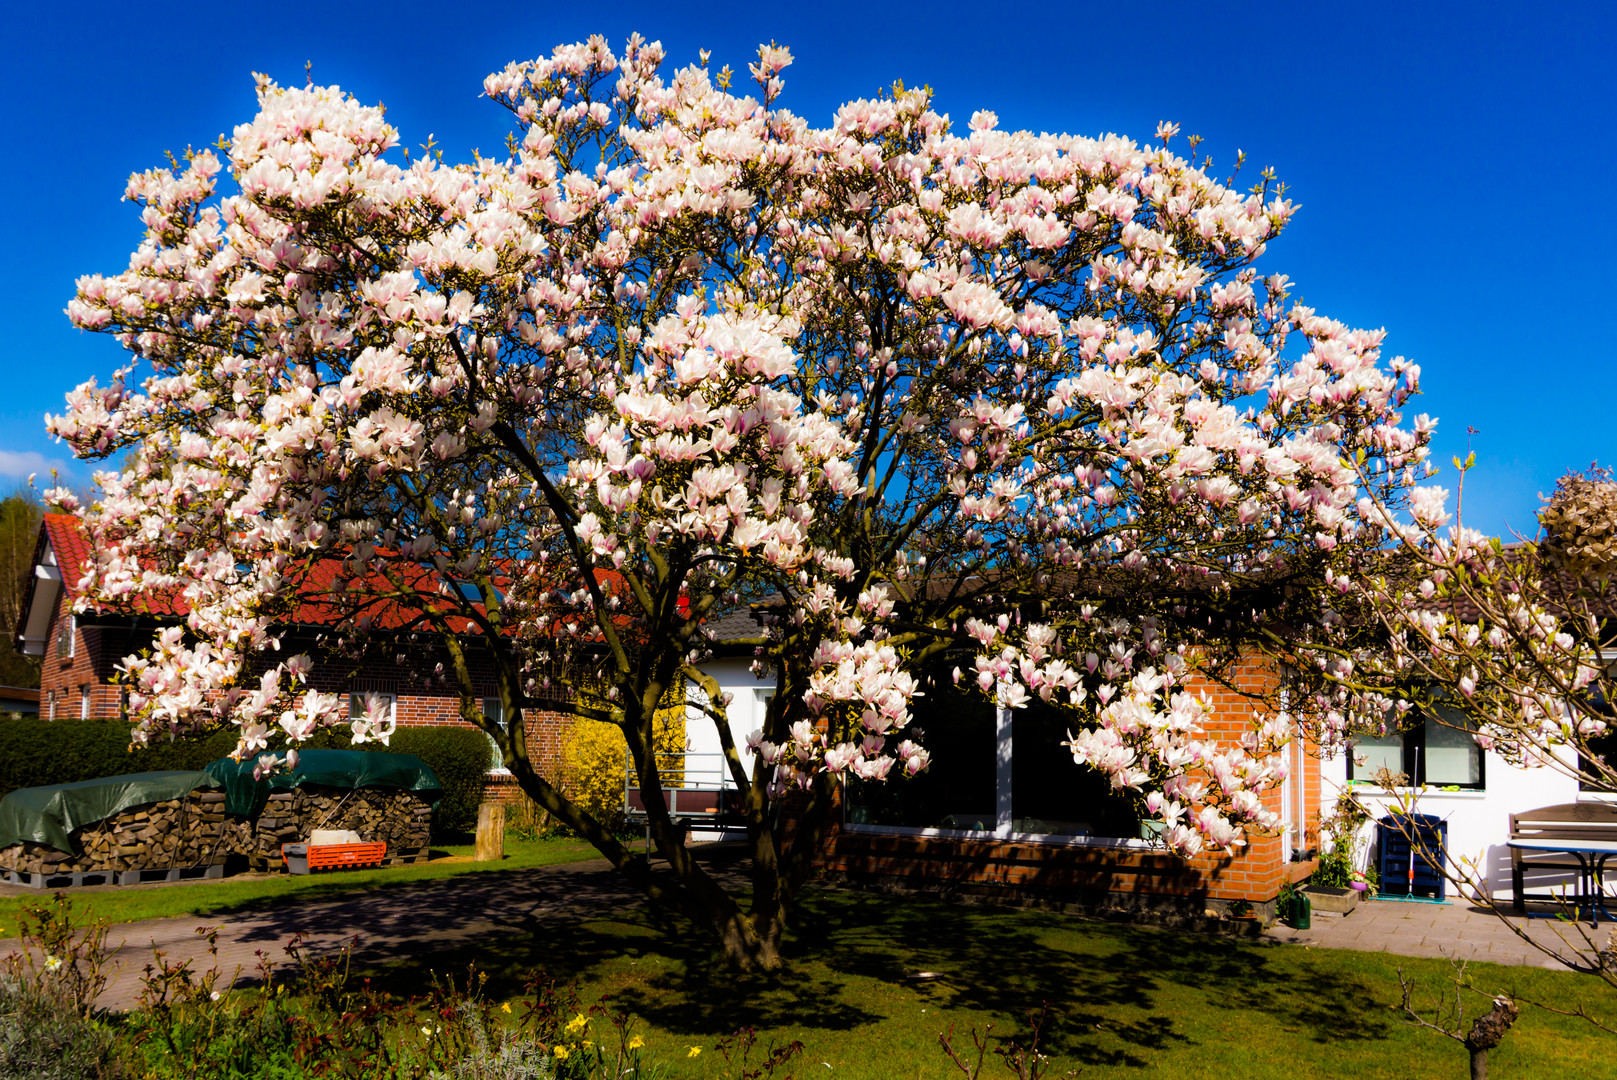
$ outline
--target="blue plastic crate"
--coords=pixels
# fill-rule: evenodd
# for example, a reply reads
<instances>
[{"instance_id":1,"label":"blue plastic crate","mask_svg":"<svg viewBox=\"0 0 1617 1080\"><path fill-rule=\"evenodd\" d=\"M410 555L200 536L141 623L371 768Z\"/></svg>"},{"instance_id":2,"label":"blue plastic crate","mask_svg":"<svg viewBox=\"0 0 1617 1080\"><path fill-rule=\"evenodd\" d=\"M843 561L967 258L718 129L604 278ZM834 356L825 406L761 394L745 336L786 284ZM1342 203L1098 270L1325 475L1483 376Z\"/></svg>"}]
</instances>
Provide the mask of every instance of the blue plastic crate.
<instances>
[{"instance_id":1,"label":"blue plastic crate","mask_svg":"<svg viewBox=\"0 0 1617 1080\"><path fill-rule=\"evenodd\" d=\"M1446 856L1447 822L1433 815L1416 814L1412 815L1388 815L1377 823L1379 889L1384 896L1429 896L1438 900L1446 899L1446 879L1443 869Z\"/></svg>"}]
</instances>

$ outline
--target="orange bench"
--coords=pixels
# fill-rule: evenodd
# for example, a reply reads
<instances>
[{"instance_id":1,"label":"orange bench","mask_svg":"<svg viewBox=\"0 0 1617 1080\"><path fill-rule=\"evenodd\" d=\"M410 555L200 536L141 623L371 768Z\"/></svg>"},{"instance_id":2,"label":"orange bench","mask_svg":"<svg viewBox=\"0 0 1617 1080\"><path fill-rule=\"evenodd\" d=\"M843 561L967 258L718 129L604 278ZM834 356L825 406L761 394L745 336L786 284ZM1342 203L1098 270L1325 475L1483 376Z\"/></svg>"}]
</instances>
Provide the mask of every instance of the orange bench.
<instances>
[{"instance_id":1,"label":"orange bench","mask_svg":"<svg viewBox=\"0 0 1617 1080\"><path fill-rule=\"evenodd\" d=\"M326 845L282 845L283 861L289 870L293 870L292 862L286 848L294 846L306 847L306 871L354 869L379 866L385 857L387 846L385 842L368 842L366 843Z\"/></svg>"}]
</instances>

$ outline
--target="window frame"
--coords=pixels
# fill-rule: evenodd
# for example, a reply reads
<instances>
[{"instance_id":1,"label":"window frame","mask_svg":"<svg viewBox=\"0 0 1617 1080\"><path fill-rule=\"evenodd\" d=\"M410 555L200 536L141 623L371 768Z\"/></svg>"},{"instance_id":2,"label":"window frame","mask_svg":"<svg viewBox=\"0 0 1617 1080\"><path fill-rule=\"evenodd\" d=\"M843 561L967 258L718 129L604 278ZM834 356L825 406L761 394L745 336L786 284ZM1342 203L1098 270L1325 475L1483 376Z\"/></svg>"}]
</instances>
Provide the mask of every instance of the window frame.
<instances>
[{"instance_id":1,"label":"window frame","mask_svg":"<svg viewBox=\"0 0 1617 1080\"><path fill-rule=\"evenodd\" d=\"M486 718L502 726L505 724L503 702L498 696L486 696L480 699L480 708ZM494 736L485 730L481 731L489 741L491 746L491 763L486 773L500 775L511 775L511 770L503 763L503 754ZM490 711L491 705L495 711Z\"/></svg>"},{"instance_id":2,"label":"window frame","mask_svg":"<svg viewBox=\"0 0 1617 1080\"><path fill-rule=\"evenodd\" d=\"M1487 792L1487 751L1473 740L1469 746L1477 764L1477 781L1473 783L1433 782L1428 779L1427 729L1429 724L1458 731L1422 710L1418 714L1420 721L1403 730L1394 733L1400 742L1399 769L1409 780L1405 786L1415 788L1431 787L1438 790L1453 789L1463 792ZM1359 743L1355 742L1349 749L1346 759L1348 782L1373 786L1377 783L1372 776L1355 777L1355 752Z\"/></svg>"},{"instance_id":3,"label":"window frame","mask_svg":"<svg viewBox=\"0 0 1617 1080\"><path fill-rule=\"evenodd\" d=\"M67 611L58 621L56 644L56 654L58 659L74 659L76 652L76 614Z\"/></svg>"},{"instance_id":4,"label":"window frame","mask_svg":"<svg viewBox=\"0 0 1617 1080\"><path fill-rule=\"evenodd\" d=\"M397 720L398 694L390 691L352 690L348 692L349 702L348 718L351 721L365 715L365 709L363 699L368 696L374 696L387 699L388 703L388 721L396 726Z\"/></svg>"}]
</instances>

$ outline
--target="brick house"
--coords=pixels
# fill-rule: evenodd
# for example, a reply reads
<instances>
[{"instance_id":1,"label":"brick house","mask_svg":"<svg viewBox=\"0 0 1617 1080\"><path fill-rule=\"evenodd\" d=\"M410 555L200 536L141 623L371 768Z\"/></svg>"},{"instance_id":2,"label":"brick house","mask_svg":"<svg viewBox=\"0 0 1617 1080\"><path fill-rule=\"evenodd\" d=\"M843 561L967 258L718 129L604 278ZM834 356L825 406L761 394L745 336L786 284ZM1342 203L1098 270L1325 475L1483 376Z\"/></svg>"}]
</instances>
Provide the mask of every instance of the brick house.
<instances>
[{"instance_id":1,"label":"brick house","mask_svg":"<svg viewBox=\"0 0 1617 1080\"><path fill-rule=\"evenodd\" d=\"M89 552L87 541L72 515L46 514L43 520L34 555L34 575L26 591L16 638L19 651L42 659L38 713L43 719L107 719L127 716L119 688L111 683L116 663L146 646L157 629L178 619L179 611L144 602L139 613L75 615L72 610ZM379 694L389 698L400 727L445 726L471 728L459 715L459 695L444 687L421 685L405 667L372 657L357 673L336 662L321 662L317 636L331 618L321 604L303 604L284 631L284 651L307 651L318 660L308 682L315 690L346 695ZM560 711L530 708L523 712L530 752L539 764L558 758L571 718ZM511 773L499 766L488 773L487 796L503 800L520 797ZM482 657L471 651L474 680L490 669ZM490 698L495 692L491 674L484 679ZM497 700L484 705L497 710Z\"/></svg>"},{"instance_id":2,"label":"brick house","mask_svg":"<svg viewBox=\"0 0 1617 1080\"><path fill-rule=\"evenodd\" d=\"M1239 854L1182 859L1155 847L1130 806L1110 795L1098 774L1075 765L1060 745L1065 721L1051 710L998 708L980 696L952 693L952 679L937 678L911 710L933 755L929 774L865 791L853 784L816 863L831 876L901 888L1017 899L1058 900L1105 907L1178 909L1198 913L1207 905L1245 900L1257 906L1275 901L1284 885L1307 877L1315 863L1302 857L1316 847L1322 792L1320 759L1301 744L1292 744L1289 779L1263 801L1284 823L1278 835L1254 837ZM1251 662L1234 671L1234 689L1193 681L1186 689L1207 693L1212 706L1207 735L1220 743L1236 742L1249 726L1254 702L1240 691L1269 693L1280 688L1281 671ZM730 730L738 748L761 722L775 684L751 671L751 657L730 657L703 665L729 696ZM717 749L698 745L705 736L692 734L693 749Z\"/></svg>"}]
</instances>

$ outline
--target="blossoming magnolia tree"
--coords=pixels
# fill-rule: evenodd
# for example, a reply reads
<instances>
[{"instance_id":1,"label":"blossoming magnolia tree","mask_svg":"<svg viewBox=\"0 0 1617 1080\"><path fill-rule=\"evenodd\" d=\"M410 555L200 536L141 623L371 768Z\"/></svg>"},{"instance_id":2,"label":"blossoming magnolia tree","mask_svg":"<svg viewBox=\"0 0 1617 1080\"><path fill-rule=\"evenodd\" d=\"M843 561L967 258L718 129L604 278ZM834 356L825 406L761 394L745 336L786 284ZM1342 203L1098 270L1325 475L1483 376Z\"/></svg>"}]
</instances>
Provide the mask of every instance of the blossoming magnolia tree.
<instances>
[{"instance_id":1,"label":"blossoming magnolia tree","mask_svg":"<svg viewBox=\"0 0 1617 1080\"><path fill-rule=\"evenodd\" d=\"M778 106L788 51L761 47L746 97L700 63L661 77L662 49L634 38L619 57L598 38L489 76L484 91L515 116L507 155L456 165L399 153L384 115L329 88L285 89L259 79L259 114L210 151L130 179L147 234L122 275L84 278L68 311L77 326L117 334L134 358L107 386L81 385L50 426L85 457L133 454L79 513L95 545L85 602L113 606L152 592L183 597L186 620L126 666L137 740L229 722L251 754L348 720L336 699L304 689L308 658L275 654L277 617L316 591L341 614L344 647L386 649L460 689L463 717L491 732L523 789L653 894L714 932L737 962L767 967L842 780L898 781L929 766L910 730L921 669L941 663L1014 708L1036 697L1071 710L1071 754L1138 797L1179 853L1241 846L1246 829L1272 826L1259 795L1279 779L1289 716L1259 722L1238 746L1211 745L1189 676L1217 677L1243 649L1287 655L1345 632L1322 591L1325 571L1363 547L1358 498L1396 507L1425 452L1427 426L1398 424L1419 370L1399 359L1380 367L1380 333L1353 330L1288 301L1287 279L1252 267L1294 211L1268 176L1243 195L1169 149L1172 124L1152 143L1003 131L986 111L958 134L919 89L848 103L821 129ZM702 689L748 815L754 887L744 910L692 861L668 817L651 763L653 710L682 684ZM515 717L558 672L574 689L568 709L620 725L645 787L652 831L673 875L659 878L537 772ZM751 649L778 685L750 775L724 721L722 694L697 665L719 644ZM717 644L703 627L738 600L769 600L755 636ZM469 664L477 650L493 665L505 721L484 715ZM388 735L376 709L353 723L356 740ZM777 807L793 798L796 842L783 842Z\"/></svg>"}]
</instances>

